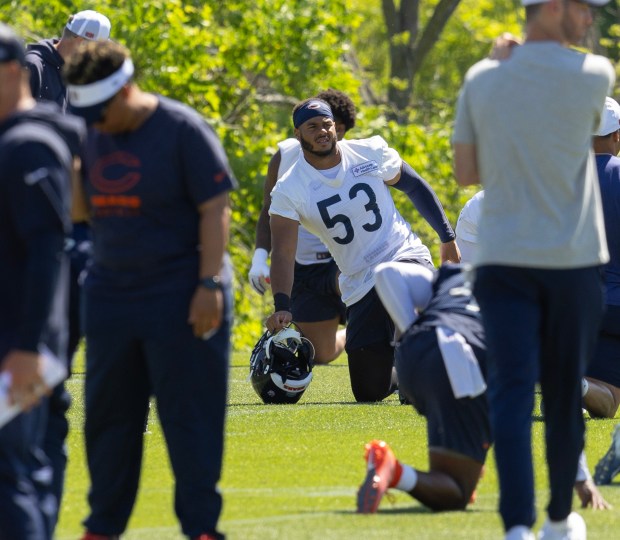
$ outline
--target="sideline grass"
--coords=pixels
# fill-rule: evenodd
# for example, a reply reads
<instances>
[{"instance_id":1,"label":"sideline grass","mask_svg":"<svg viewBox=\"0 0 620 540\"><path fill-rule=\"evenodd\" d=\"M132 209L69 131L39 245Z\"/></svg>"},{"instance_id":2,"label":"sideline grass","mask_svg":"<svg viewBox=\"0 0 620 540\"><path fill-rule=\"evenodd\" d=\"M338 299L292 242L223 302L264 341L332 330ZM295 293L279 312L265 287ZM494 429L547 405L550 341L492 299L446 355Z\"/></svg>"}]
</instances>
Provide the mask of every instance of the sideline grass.
<instances>
[{"instance_id":1,"label":"sideline grass","mask_svg":"<svg viewBox=\"0 0 620 540\"><path fill-rule=\"evenodd\" d=\"M330 366L315 367L315 379L296 406L263 406L247 381L249 353L237 353L232 358L225 460L221 488L224 495L224 508L220 528L230 540L277 539L323 540L398 539L487 539L504 537L497 511L497 484L492 453L487 464L487 473L478 486L478 500L468 511L434 514L406 495L396 492L392 504L385 498L376 516L355 515L355 492L364 475L363 444L374 437L388 440L402 461L421 468L427 467L425 420L408 406L402 406L395 397L370 405L354 403L343 357ZM139 497L124 539L178 540L182 538L173 510L173 484L160 428L155 414L151 414L149 421L150 434L145 437L145 455ZM77 539L82 529L80 522L87 514L86 497L88 480L83 449L83 375L76 375L68 384L74 400L70 413L71 429L69 439L70 457L65 496L56 537L61 540ZM616 538L618 534L619 485L602 488L603 495L616 507L608 512L580 511L587 521L589 540ZM534 424L536 479L539 518L536 529L542 524L547 496L546 468L543 457L542 424L538 417ZM591 468L608 447L615 420L588 421L588 457Z\"/></svg>"}]
</instances>

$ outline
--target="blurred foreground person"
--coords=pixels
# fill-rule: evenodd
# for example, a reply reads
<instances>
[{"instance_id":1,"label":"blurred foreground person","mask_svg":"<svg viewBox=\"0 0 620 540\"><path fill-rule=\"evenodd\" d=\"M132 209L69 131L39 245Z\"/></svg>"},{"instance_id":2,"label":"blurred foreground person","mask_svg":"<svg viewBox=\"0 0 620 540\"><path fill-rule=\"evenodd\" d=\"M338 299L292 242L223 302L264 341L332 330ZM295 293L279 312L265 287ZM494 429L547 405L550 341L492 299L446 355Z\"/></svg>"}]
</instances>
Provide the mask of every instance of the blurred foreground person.
<instances>
[{"instance_id":1,"label":"blurred foreground person","mask_svg":"<svg viewBox=\"0 0 620 540\"><path fill-rule=\"evenodd\" d=\"M604 5L608 0L522 0L526 16L526 42L514 48L509 60L484 59L469 70L459 96L453 141L456 179L461 186L483 183L486 193L480 222L474 291L484 321L488 358L488 394L500 488L500 512L508 540L532 540L536 514L531 437L535 385L539 380L545 405L546 454L549 472L550 500L540 538L586 540L586 524L578 513L571 512L574 476L584 444L581 382L594 348L604 309L600 265L608 261L603 218L590 138L598 125L605 97L613 86L615 71L607 59L570 48L581 41L592 24L591 5Z\"/></svg>"},{"instance_id":2,"label":"blurred foreground person","mask_svg":"<svg viewBox=\"0 0 620 540\"><path fill-rule=\"evenodd\" d=\"M68 263L64 250L65 237L71 232L70 201L73 156L78 153L83 126L77 119L64 117L56 106L38 104L31 96L22 42L7 25L0 24L0 219L0 263L4 276L0 283L0 394L8 394L8 402L25 410L0 428L0 540L39 540L51 538L59 502L52 492L53 471L43 450L43 442L48 420L47 395L51 389L50 366L60 367L62 377L66 374Z\"/></svg>"},{"instance_id":3,"label":"blurred foreground person","mask_svg":"<svg viewBox=\"0 0 620 540\"><path fill-rule=\"evenodd\" d=\"M357 509L359 513L372 513L376 511L383 496L388 488L403 490L433 510L461 510L475 500L475 488L481 476L488 451L492 442L486 393L486 346L481 317L461 265L445 264L434 273L419 266L393 262L379 265L376 272L376 288L381 299L402 335L396 347L396 364L400 391L427 420L429 471L423 471L398 461L386 441L375 440L366 444L367 475L358 492ZM594 509L609 508L592 481L584 455L581 457L575 488L583 507L590 506Z\"/></svg>"},{"instance_id":4,"label":"blurred foreground person","mask_svg":"<svg viewBox=\"0 0 620 540\"><path fill-rule=\"evenodd\" d=\"M229 229L229 192L236 184L218 137L198 113L183 104L142 91L132 80L134 67L127 49L110 41L85 43L65 66L71 112L81 116L91 125L83 153L84 193L93 229L93 261L84 283L84 327L87 343L85 401L86 414L85 437L91 484L85 539L118 537L126 528L137 494L142 456L143 430L151 393L155 398L175 480L175 509L184 534L189 538L212 539L224 537L216 529L223 501L217 488L222 464L232 308L231 269L226 253Z\"/></svg>"}]
</instances>

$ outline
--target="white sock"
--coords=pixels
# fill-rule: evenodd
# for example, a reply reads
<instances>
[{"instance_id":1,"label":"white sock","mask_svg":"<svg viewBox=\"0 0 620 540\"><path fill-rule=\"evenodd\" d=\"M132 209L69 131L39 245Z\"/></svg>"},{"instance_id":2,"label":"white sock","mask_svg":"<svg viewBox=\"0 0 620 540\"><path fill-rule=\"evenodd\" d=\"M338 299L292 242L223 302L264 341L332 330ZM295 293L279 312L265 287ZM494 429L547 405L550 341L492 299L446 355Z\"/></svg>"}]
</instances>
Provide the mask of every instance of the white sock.
<instances>
[{"instance_id":1,"label":"white sock","mask_svg":"<svg viewBox=\"0 0 620 540\"><path fill-rule=\"evenodd\" d=\"M548 522L548 527L552 530L560 533L565 532L567 531L568 527L568 520L566 519L559 521L553 521L549 519Z\"/></svg>"},{"instance_id":2,"label":"white sock","mask_svg":"<svg viewBox=\"0 0 620 540\"><path fill-rule=\"evenodd\" d=\"M417 472L410 465L401 464L402 468L402 473L400 478L397 484L394 488L402 491L409 492L414 489L415 485L417 484L418 476Z\"/></svg>"},{"instance_id":3,"label":"white sock","mask_svg":"<svg viewBox=\"0 0 620 540\"><path fill-rule=\"evenodd\" d=\"M586 397L585 396L587 393L589 388L589 384L587 380L584 378L582 378L582 397Z\"/></svg>"}]
</instances>

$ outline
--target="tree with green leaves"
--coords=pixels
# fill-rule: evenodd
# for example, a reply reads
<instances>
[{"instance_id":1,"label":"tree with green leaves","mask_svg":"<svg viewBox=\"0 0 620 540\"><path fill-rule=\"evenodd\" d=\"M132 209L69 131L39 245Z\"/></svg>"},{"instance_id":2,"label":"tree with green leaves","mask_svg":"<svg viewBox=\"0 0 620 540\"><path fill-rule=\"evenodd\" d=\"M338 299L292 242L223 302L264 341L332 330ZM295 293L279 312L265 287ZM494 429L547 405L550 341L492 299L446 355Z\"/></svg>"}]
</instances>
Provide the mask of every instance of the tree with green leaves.
<instances>
[{"instance_id":1,"label":"tree with green leaves","mask_svg":"<svg viewBox=\"0 0 620 540\"><path fill-rule=\"evenodd\" d=\"M393 0L382 0L383 11L389 40L390 60L390 80L388 88L388 99L397 111L404 111L409 106L413 92L413 83L416 75L428 54L439 38L447 22L462 0L439 0L428 23L421 30L419 20L420 0L401 0L398 8Z\"/></svg>"},{"instance_id":2,"label":"tree with green leaves","mask_svg":"<svg viewBox=\"0 0 620 540\"><path fill-rule=\"evenodd\" d=\"M130 48L141 88L185 102L200 112L219 133L241 187L233 194L231 252L238 275L235 346L248 347L262 334L262 318L269 306L259 303L246 282L267 165L278 141L292 135L290 113L295 103L331 86L348 94L359 109L354 138L380 134L433 186L453 224L472 190L459 190L453 180L450 136L457 94L466 70L489 52L493 39L506 30L520 35L523 13L519 0L271 0L130 0L121 4L108 0L0 0L2 16L29 42L60 34L70 14L88 8L108 15L112 23L112 38ZM611 57L618 55L620 30L614 2L601 14L600 39ZM438 242L432 229L405 203L402 211L437 259Z\"/></svg>"}]
</instances>

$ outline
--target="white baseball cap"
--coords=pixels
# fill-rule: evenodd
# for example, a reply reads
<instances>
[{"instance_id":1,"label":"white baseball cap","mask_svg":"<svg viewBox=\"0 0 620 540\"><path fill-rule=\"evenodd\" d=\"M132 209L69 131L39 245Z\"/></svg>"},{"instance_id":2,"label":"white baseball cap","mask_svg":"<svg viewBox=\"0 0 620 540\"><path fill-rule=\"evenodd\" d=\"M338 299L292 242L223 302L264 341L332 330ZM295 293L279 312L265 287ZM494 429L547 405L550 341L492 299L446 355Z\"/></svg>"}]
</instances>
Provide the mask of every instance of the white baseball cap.
<instances>
[{"instance_id":1,"label":"white baseball cap","mask_svg":"<svg viewBox=\"0 0 620 540\"><path fill-rule=\"evenodd\" d=\"M617 101L616 101L610 97L606 97L604 108L601 117L601 123L595 135L600 136L606 136L620 129L620 106Z\"/></svg>"},{"instance_id":2,"label":"white baseball cap","mask_svg":"<svg viewBox=\"0 0 620 540\"><path fill-rule=\"evenodd\" d=\"M109 19L105 16L93 10L86 10L77 13L71 16L66 26L68 30L85 39L95 41L104 41L108 39L110 35L111 24Z\"/></svg>"},{"instance_id":3,"label":"white baseball cap","mask_svg":"<svg viewBox=\"0 0 620 540\"><path fill-rule=\"evenodd\" d=\"M607 4L611 0L585 0L585 3L595 6L601 6ZM525 6L537 4L546 3L551 0L521 0L522 5Z\"/></svg>"}]
</instances>

